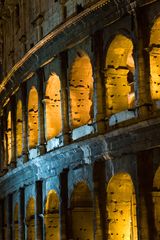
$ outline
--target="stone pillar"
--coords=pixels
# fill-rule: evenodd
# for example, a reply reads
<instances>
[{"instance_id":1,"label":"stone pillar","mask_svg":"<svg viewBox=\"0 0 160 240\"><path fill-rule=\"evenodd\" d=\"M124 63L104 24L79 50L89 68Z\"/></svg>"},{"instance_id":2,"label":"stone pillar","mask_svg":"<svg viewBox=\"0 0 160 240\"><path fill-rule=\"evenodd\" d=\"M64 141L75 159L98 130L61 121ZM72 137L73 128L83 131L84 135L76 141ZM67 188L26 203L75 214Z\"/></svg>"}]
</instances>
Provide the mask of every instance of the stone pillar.
<instances>
[{"instance_id":1,"label":"stone pillar","mask_svg":"<svg viewBox=\"0 0 160 240\"><path fill-rule=\"evenodd\" d=\"M150 62L148 49L149 45L149 36L147 19L142 12L140 12L142 10L136 10L139 12L134 12L136 11L134 9L132 15L133 20L135 43L134 50L135 68L136 66L135 79L135 91L137 102L136 100L136 105L138 109L139 117L144 117L151 113L151 109L152 103L151 105L150 84Z\"/></svg>"},{"instance_id":2,"label":"stone pillar","mask_svg":"<svg viewBox=\"0 0 160 240\"><path fill-rule=\"evenodd\" d=\"M70 234L69 230L68 213L68 169L64 169L62 173L60 175L60 230L61 240L65 240L69 239Z\"/></svg>"},{"instance_id":3,"label":"stone pillar","mask_svg":"<svg viewBox=\"0 0 160 240\"><path fill-rule=\"evenodd\" d=\"M69 118L69 85L67 81L67 74L68 60L68 56L67 51L60 53L61 69L60 79L61 81L61 95L62 119L62 128L64 140L64 143L67 144L70 142L70 135Z\"/></svg>"},{"instance_id":4,"label":"stone pillar","mask_svg":"<svg viewBox=\"0 0 160 240\"><path fill-rule=\"evenodd\" d=\"M94 81L94 95L93 102L94 120L96 123L97 131L100 133L104 133L105 129L105 119L106 115L104 106L106 105L105 96L105 84L104 79L102 75L102 71L103 61L104 60L103 55L103 31L99 30L101 31L97 31L92 37L92 42L93 46L92 46L94 54L93 64L93 68L94 76L93 75Z\"/></svg>"},{"instance_id":5,"label":"stone pillar","mask_svg":"<svg viewBox=\"0 0 160 240\"><path fill-rule=\"evenodd\" d=\"M107 238L107 228L106 224L107 220L106 211L106 193L105 182L106 184L105 177L105 162L100 160L99 162L95 162L93 172L94 190L94 202L95 220L95 224L94 235L96 240L106 240ZM97 174L97 172L100 173L102 174Z\"/></svg>"},{"instance_id":6,"label":"stone pillar","mask_svg":"<svg viewBox=\"0 0 160 240\"><path fill-rule=\"evenodd\" d=\"M0 142L0 172L3 172L4 166L4 135L3 120L3 116L1 116L0 121L0 137L1 135Z\"/></svg>"},{"instance_id":7,"label":"stone pillar","mask_svg":"<svg viewBox=\"0 0 160 240\"><path fill-rule=\"evenodd\" d=\"M0 240L6 240L5 237L5 219L4 218L5 214L5 210L4 199L1 199L0 202L0 217L1 215L0 220Z\"/></svg>"},{"instance_id":8,"label":"stone pillar","mask_svg":"<svg viewBox=\"0 0 160 240\"><path fill-rule=\"evenodd\" d=\"M28 101L27 96L27 86L25 81L23 84L22 82L21 92L22 90L22 122L23 138L22 136L23 141L22 145L23 145L22 147L23 161L24 162L28 161L28 114L27 99Z\"/></svg>"},{"instance_id":9,"label":"stone pillar","mask_svg":"<svg viewBox=\"0 0 160 240\"><path fill-rule=\"evenodd\" d=\"M39 151L40 154L44 154L46 150L45 145L45 135L44 118L44 107L42 102L44 98L43 93L43 87L45 79L44 69L43 68L39 68L37 72L38 80L38 111L39 117L38 115L39 123L39 139L38 143Z\"/></svg>"},{"instance_id":10,"label":"stone pillar","mask_svg":"<svg viewBox=\"0 0 160 240\"><path fill-rule=\"evenodd\" d=\"M24 240L25 238L25 193L24 188L20 188L19 201L19 205L20 219L19 217L20 221L19 226L19 230L20 240Z\"/></svg>"},{"instance_id":11,"label":"stone pillar","mask_svg":"<svg viewBox=\"0 0 160 240\"><path fill-rule=\"evenodd\" d=\"M143 152L138 154L138 173L139 193L139 197L137 205L138 205L138 215L137 213L138 219L138 224L139 238L142 240L155 240L156 238L156 230L154 218L154 208L152 192L153 176L153 166L152 159L153 157L151 149L150 151Z\"/></svg>"},{"instance_id":12,"label":"stone pillar","mask_svg":"<svg viewBox=\"0 0 160 240\"><path fill-rule=\"evenodd\" d=\"M13 228L12 230L13 226L13 198L12 194L9 194L7 197L7 204L6 208L7 214L7 240L13 240Z\"/></svg>"},{"instance_id":13,"label":"stone pillar","mask_svg":"<svg viewBox=\"0 0 160 240\"><path fill-rule=\"evenodd\" d=\"M7 172L8 168L8 163L7 165L8 161L8 157L7 144L7 118L6 109L4 109L3 114L3 134L4 132L3 139L3 144L4 148L3 159L3 164L4 170L5 168Z\"/></svg>"},{"instance_id":14,"label":"stone pillar","mask_svg":"<svg viewBox=\"0 0 160 240\"><path fill-rule=\"evenodd\" d=\"M43 202L43 182L41 181L37 181L36 184L36 234L37 238L35 239L42 240L44 239L44 220L43 215L44 217Z\"/></svg>"},{"instance_id":15,"label":"stone pillar","mask_svg":"<svg viewBox=\"0 0 160 240\"><path fill-rule=\"evenodd\" d=\"M12 128L11 137L11 143L12 147L11 158L11 168L17 167L16 166L16 106L15 108L16 104L16 100L14 96L11 99L11 103L10 101L11 107L11 130Z\"/></svg>"}]
</instances>

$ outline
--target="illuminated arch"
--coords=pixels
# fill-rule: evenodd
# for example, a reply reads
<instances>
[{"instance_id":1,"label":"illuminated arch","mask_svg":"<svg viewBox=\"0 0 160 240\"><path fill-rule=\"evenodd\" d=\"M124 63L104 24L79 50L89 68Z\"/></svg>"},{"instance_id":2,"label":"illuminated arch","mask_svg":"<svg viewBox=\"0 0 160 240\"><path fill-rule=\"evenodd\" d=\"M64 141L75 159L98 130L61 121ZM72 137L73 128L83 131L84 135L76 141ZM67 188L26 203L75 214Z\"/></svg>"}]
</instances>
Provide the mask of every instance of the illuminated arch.
<instances>
[{"instance_id":1,"label":"illuminated arch","mask_svg":"<svg viewBox=\"0 0 160 240\"><path fill-rule=\"evenodd\" d=\"M7 121L7 141L6 139L7 143L7 154L8 164L12 163L11 162L12 152L12 128L11 115L11 111L9 111Z\"/></svg>"},{"instance_id":2,"label":"illuminated arch","mask_svg":"<svg viewBox=\"0 0 160 240\"><path fill-rule=\"evenodd\" d=\"M44 239L48 240L52 239L59 240L60 238L60 230L59 207L59 200L57 194L54 190L50 190L48 194L45 209L45 220L46 234L46 238Z\"/></svg>"},{"instance_id":3,"label":"illuminated arch","mask_svg":"<svg viewBox=\"0 0 160 240\"><path fill-rule=\"evenodd\" d=\"M29 148L35 148L38 143L38 95L37 91L35 87L32 87L29 93L28 106L28 126L29 144Z\"/></svg>"},{"instance_id":4,"label":"illuminated arch","mask_svg":"<svg viewBox=\"0 0 160 240\"><path fill-rule=\"evenodd\" d=\"M60 93L61 89L60 80L58 76L54 73L49 77L49 79L47 83L45 100L46 106L46 136L47 140L48 140L58 135L62 130L61 108L61 98Z\"/></svg>"},{"instance_id":5,"label":"illuminated arch","mask_svg":"<svg viewBox=\"0 0 160 240\"><path fill-rule=\"evenodd\" d=\"M35 240L35 203L34 198L30 198L27 205L26 214L27 231L27 240Z\"/></svg>"},{"instance_id":6,"label":"illuminated arch","mask_svg":"<svg viewBox=\"0 0 160 240\"><path fill-rule=\"evenodd\" d=\"M107 115L109 116L116 113L126 110L133 107L134 105L134 101L135 97L134 92L134 75L135 67L133 57L133 45L131 40L123 35L119 34L115 36L115 37L111 43L107 52L106 61L106 71L105 75L106 93L106 107Z\"/></svg>"},{"instance_id":7,"label":"illuminated arch","mask_svg":"<svg viewBox=\"0 0 160 240\"><path fill-rule=\"evenodd\" d=\"M109 239L120 240L120 239L127 240L137 240L137 231L136 210L136 201L134 187L131 178L128 174L124 173L119 173L111 178L107 188L107 212L108 220L107 218L108 225L107 230L108 228L108 233Z\"/></svg>"},{"instance_id":8,"label":"illuminated arch","mask_svg":"<svg viewBox=\"0 0 160 240\"><path fill-rule=\"evenodd\" d=\"M93 206L91 193L88 187L85 182L81 182L76 185L71 197L72 220L72 229L73 239L77 239L81 240L88 239L93 239Z\"/></svg>"},{"instance_id":9,"label":"illuminated arch","mask_svg":"<svg viewBox=\"0 0 160 240\"><path fill-rule=\"evenodd\" d=\"M160 44L160 16L155 22L151 30L150 43L150 50L151 48L150 55L150 75L151 73L150 82L150 86L151 96L153 100L160 100Z\"/></svg>"},{"instance_id":10,"label":"illuminated arch","mask_svg":"<svg viewBox=\"0 0 160 240\"><path fill-rule=\"evenodd\" d=\"M154 190L153 195L154 211L155 224L157 232L157 237L156 235L157 239L156 237L157 240L160 239L160 203L159 205L160 201L160 167L159 167L156 173L154 178L153 185Z\"/></svg>"},{"instance_id":11,"label":"illuminated arch","mask_svg":"<svg viewBox=\"0 0 160 240\"><path fill-rule=\"evenodd\" d=\"M20 99L17 104L16 120L16 140L17 144L16 145L17 151L17 155L18 157L21 156L22 152L22 103Z\"/></svg>"},{"instance_id":12,"label":"illuminated arch","mask_svg":"<svg viewBox=\"0 0 160 240\"><path fill-rule=\"evenodd\" d=\"M14 214L14 240L19 240L19 228L18 213L18 204L15 205Z\"/></svg>"},{"instance_id":13,"label":"illuminated arch","mask_svg":"<svg viewBox=\"0 0 160 240\"><path fill-rule=\"evenodd\" d=\"M90 59L87 54L81 52L76 58L71 68L70 77L70 94L71 114L70 112L71 124L72 128L75 128L86 124L90 122L92 117L92 101L93 85L92 70L92 66L90 60Z\"/></svg>"}]
</instances>

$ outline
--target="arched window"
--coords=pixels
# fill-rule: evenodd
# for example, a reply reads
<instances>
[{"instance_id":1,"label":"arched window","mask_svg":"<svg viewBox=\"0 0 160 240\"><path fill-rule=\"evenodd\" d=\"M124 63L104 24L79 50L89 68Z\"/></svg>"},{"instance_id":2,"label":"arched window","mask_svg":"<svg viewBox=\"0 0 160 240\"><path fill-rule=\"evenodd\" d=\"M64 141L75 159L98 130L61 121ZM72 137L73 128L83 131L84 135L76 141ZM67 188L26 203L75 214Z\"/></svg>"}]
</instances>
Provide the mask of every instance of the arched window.
<instances>
[{"instance_id":1,"label":"arched window","mask_svg":"<svg viewBox=\"0 0 160 240\"><path fill-rule=\"evenodd\" d=\"M8 164L12 163L11 162L12 152L12 128L11 115L11 111L9 111L7 121L7 137L6 141L7 149L7 156Z\"/></svg>"},{"instance_id":2,"label":"arched window","mask_svg":"<svg viewBox=\"0 0 160 240\"><path fill-rule=\"evenodd\" d=\"M111 178L107 188L107 212L108 220L107 218L108 225L107 230L108 228L108 233L109 239L120 240L137 240L137 231L136 210L136 201L133 183L129 175L125 173L119 173Z\"/></svg>"},{"instance_id":3,"label":"arched window","mask_svg":"<svg viewBox=\"0 0 160 240\"><path fill-rule=\"evenodd\" d=\"M46 238L44 239L48 240L52 239L59 240L60 238L60 230L59 207L59 200L57 194L54 190L50 190L48 194L45 209L45 232Z\"/></svg>"},{"instance_id":4,"label":"arched window","mask_svg":"<svg viewBox=\"0 0 160 240\"><path fill-rule=\"evenodd\" d=\"M106 61L105 83L106 85L106 106L107 116L111 116L113 114L126 110L130 108L133 108L134 104L135 95L134 92L134 75L135 67L133 57L133 46L132 41L128 38L120 34L114 38L109 47L107 52Z\"/></svg>"},{"instance_id":5,"label":"arched window","mask_svg":"<svg viewBox=\"0 0 160 240\"><path fill-rule=\"evenodd\" d=\"M155 225L157 232L156 240L160 239L160 203L159 205L160 201L160 167L159 167L156 173L154 178L153 185L154 190L153 195L154 211Z\"/></svg>"},{"instance_id":6,"label":"arched window","mask_svg":"<svg viewBox=\"0 0 160 240\"><path fill-rule=\"evenodd\" d=\"M27 240L35 240L35 203L34 198L30 198L27 205L26 213L26 217L27 231Z\"/></svg>"},{"instance_id":7,"label":"arched window","mask_svg":"<svg viewBox=\"0 0 160 240\"><path fill-rule=\"evenodd\" d=\"M58 76L54 73L49 77L49 79L47 83L45 98L46 108L46 136L47 140L48 140L56 136L62 131L61 106L61 98L60 93L61 89L60 80Z\"/></svg>"},{"instance_id":8,"label":"arched window","mask_svg":"<svg viewBox=\"0 0 160 240\"><path fill-rule=\"evenodd\" d=\"M14 214L14 240L19 240L19 229L18 214L18 204L15 205Z\"/></svg>"},{"instance_id":9,"label":"arched window","mask_svg":"<svg viewBox=\"0 0 160 240\"><path fill-rule=\"evenodd\" d=\"M38 95L37 91L35 87L32 87L29 93L28 106L28 131L29 143L29 147L30 149L36 147L36 146L38 143Z\"/></svg>"},{"instance_id":10,"label":"arched window","mask_svg":"<svg viewBox=\"0 0 160 240\"><path fill-rule=\"evenodd\" d=\"M74 128L84 125L90 122L91 122L92 116L92 103L93 85L92 68L89 56L82 52L79 52L79 54L76 58L71 68L70 77L70 101L71 107L70 105L71 111L70 115L71 121L71 127Z\"/></svg>"},{"instance_id":11,"label":"arched window","mask_svg":"<svg viewBox=\"0 0 160 240\"><path fill-rule=\"evenodd\" d=\"M72 219L72 229L73 239L74 239L85 240L83 239L93 240L93 205L91 193L88 187L85 182L81 182L76 185L71 197L71 201Z\"/></svg>"},{"instance_id":12,"label":"arched window","mask_svg":"<svg viewBox=\"0 0 160 240\"><path fill-rule=\"evenodd\" d=\"M17 144L16 145L17 151L17 155L18 157L21 156L22 152L22 102L19 100L17 104L17 108L16 119L16 140Z\"/></svg>"},{"instance_id":13,"label":"arched window","mask_svg":"<svg viewBox=\"0 0 160 240\"><path fill-rule=\"evenodd\" d=\"M160 44L160 16L155 22L153 26L151 31L150 42L150 75L151 73L150 82L150 86L151 96L153 100L160 100Z\"/></svg>"}]
</instances>

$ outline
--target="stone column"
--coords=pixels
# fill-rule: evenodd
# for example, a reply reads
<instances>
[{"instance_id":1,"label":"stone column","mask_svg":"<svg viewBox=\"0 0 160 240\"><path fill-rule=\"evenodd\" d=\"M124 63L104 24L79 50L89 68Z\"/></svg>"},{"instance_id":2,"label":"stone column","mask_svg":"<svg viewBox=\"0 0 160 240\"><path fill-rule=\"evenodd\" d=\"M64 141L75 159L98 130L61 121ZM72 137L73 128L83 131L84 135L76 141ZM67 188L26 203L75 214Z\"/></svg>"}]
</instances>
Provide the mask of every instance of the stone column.
<instances>
[{"instance_id":1,"label":"stone column","mask_svg":"<svg viewBox=\"0 0 160 240\"><path fill-rule=\"evenodd\" d=\"M92 42L93 46L92 46L94 54L93 65L93 70L94 76L93 74L94 82L94 93L93 102L94 120L96 123L97 131L100 133L104 133L105 129L105 119L106 115L104 106L106 105L105 96L105 83L103 75L102 66L103 68L103 59L104 61L103 54L103 31L101 30L99 31L97 31L92 37Z\"/></svg>"},{"instance_id":2,"label":"stone column","mask_svg":"<svg viewBox=\"0 0 160 240\"><path fill-rule=\"evenodd\" d=\"M13 230L12 232L13 228L12 230L13 226L13 198L12 194L9 194L7 197L7 205L5 210L7 213L7 240L12 240L13 238Z\"/></svg>"},{"instance_id":3,"label":"stone column","mask_svg":"<svg viewBox=\"0 0 160 240\"><path fill-rule=\"evenodd\" d=\"M94 164L93 174L94 188L94 202L95 220L95 224L94 235L96 240L106 240L107 238L107 228L106 224L107 220L106 211L106 193L105 182L106 184L105 177L105 162L100 160ZM97 174L97 172L100 173L102 174Z\"/></svg>"},{"instance_id":4,"label":"stone column","mask_svg":"<svg viewBox=\"0 0 160 240\"><path fill-rule=\"evenodd\" d=\"M10 101L11 107L11 130L12 128L11 137L11 143L12 147L11 158L11 168L17 167L16 166L16 108L17 110L16 105L16 100L14 96L11 99L11 103Z\"/></svg>"},{"instance_id":5,"label":"stone column","mask_svg":"<svg viewBox=\"0 0 160 240\"><path fill-rule=\"evenodd\" d=\"M39 127L39 142L38 140L39 145L38 148L39 146L39 151L40 155L45 153L46 150L45 145L45 135L44 118L44 107L42 102L44 98L43 93L43 87L45 79L44 69L43 68L39 68L41 69L38 69L37 73L38 79L38 111Z\"/></svg>"},{"instance_id":6,"label":"stone column","mask_svg":"<svg viewBox=\"0 0 160 240\"><path fill-rule=\"evenodd\" d=\"M22 122L23 138L22 136L23 141L22 146L23 162L29 161L28 160L28 114L27 99L28 101L27 96L27 86L25 81L23 84L22 82L21 92L22 90Z\"/></svg>"},{"instance_id":7,"label":"stone column","mask_svg":"<svg viewBox=\"0 0 160 240\"><path fill-rule=\"evenodd\" d=\"M135 41L134 50L133 55L134 53L135 65L136 69L135 76L135 88L136 100L137 98L136 104L138 111L139 117L144 117L152 113L151 110L152 106L151 102L150 87L150 62L148 49L149 45L149 36L148 27L149 23L147 21L147 16L145 19L145 15L141 12L140 11L142 10L137 10L138 12L134 11L133 9L132 16L133 20L134 35Z\"/></svg>"},{"instance_id":8,"label":"stone column","mask_svg":"<svg viewBox=\"0 0 160 240\"><path fill-rule=\"evenodd\" d=\"M3 134L4 132L3 139L3 144L4 148L3 159L3 164L4 170L5 168L7 172L8 168L8 163L7 165L8 161L8 157L7 142L7 118L6 109L4 109L3 114Z\"/></svg>"},{"instance_id":9,"label":"stone column","mask_svg":"<svg viewBox=\"0 0 160 240\"><path fill-rule=\"evenodd\" d=\"M1 215L0 220L0 240L6 240L5 237L5 218L4 220L5 214L5 208L4 199L0 199L0 217Z\"/></svg>"},{"instance_id":10,"label":"stone column","mask_svg":"<svg viewBox=\"0 0 160 240\"><path fill-rule=\"evenodd\" d=\"M67 74L68 60L68 56L67 51L63 52L62 52L59 57L60 57L61 65L61 72L60 76L61 84L61 95L62 119L62 128L64 140L64 144L68 144L70 141L70 135L69 118L69 89L68 87L69 85L67 81Z\"/></svg>"},{"instance_id":11,"label":"stone column","mask_svg":"<svg viewBox=\"0 0 160 240\"><path fill-rule=\"evenodd\" d=\"M139 236L141 240L155 240L156 238L156 230L154 218L154 209L152 192L153 176L153 166L152 159L153 157L151 149L150 151L143 152L138 154L138 174L139 192L139 196L137 206L138 204L138 224Z\"/></svg>"},{"instance_id":12,"label":"stone column","mask_svg":"<svg viewBox=\"0 0 160 240\"><path fill-rule=\"evenodd\" d=\"M25 193L24 188L20 188L19 201L19 210L20 216L19 220L20 218L19 227L19 232L20 240L24 240L25 238Z\"/></svg>"},{"instance_id":13,"label":"stone column","mask_svg":"<svg viewBox=\"0 0 160 240\"><path fill-rule=\"evenodd\" d=\"M36 231L37 239L39 240L43 240L44 234L44 220L43 215L44 217L43 204L43 182L41 181L37 181L36 184Z\"/></svg>"},{"instance_id":14,"label":"stone column","mask_svg":"<svg viewBox=\"0 0 160 240\"><path fill-rule=\"evenodd\" d=\"M0 142L0 171L2 174L4 167L4 136L3 121L3 116L1 116L0 119L0 137L1 135Z\"/></svg>"},{"instance_id":15,"label":"stone column","mask_svg":"<svg viewBox=\"0 0 160 240\"><path fill-rule=\"evenodd\" d=\"M60 230L61 240L65 240L69 239L70 234L69 230L68 213L68 169L64 169L62 173L60 175Z\"/></svg>"}]
</instances>

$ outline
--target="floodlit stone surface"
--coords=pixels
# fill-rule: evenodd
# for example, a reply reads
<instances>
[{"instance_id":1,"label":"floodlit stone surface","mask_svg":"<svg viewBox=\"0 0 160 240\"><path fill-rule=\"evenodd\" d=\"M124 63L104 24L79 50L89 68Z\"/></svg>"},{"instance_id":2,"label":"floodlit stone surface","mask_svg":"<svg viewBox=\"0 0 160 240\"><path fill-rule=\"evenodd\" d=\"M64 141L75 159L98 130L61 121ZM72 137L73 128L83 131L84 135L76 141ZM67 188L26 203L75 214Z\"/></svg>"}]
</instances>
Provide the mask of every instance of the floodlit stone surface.
<instances>
[{"instance_id":1,"label":"floodlit stone surface","mask_svg":"<svg viewBox=\"0 0 160 240\"><path fill-rule=\"evenodd\" d=\"M153 184L155 191L154 189L153 196L154 212L155 221L156 225L157 234L156 238L157 240L160 236L160 203L159 205L160 199L160 191L159 193L160 187L160 167L159 167L155 175Z\"/></svg>"},{"instance_id":2,"label":"floodlit stone surface","mask_svg":"<svg viewBox=\"0 0 160 240\"><path fill-rule=\"evenodd\" d=\"M7 164L10 164L11 163L12 151L12 129L11 116L11 112L10 110L8 114L7 125L6 140L7 152L6 157L7 155Z\"/></svg>"},{"instance_id":3,"label":"floodlit stone surface","mask_svg":"<svg viewBox=\"0 0 160 240\"><path fill-rule=\"evenodd\" d=\"M32 87L29 93L28 108L28 129L29 147L30 149L34 147L38 144L38 95L37 91L35 87Z\"/></svg>"},{"instance_id":4,"label":"floodlit stone surface","mask_svg":"<svg viewBox=\"0 0 160 240\"><path fill-rule=\"evenodd\" d=\"M133 54L133 45L131 40L124 36L119 34L119 35L115 36L115 37L111 43L107 52L106 61L106 70L105 74L106 88L106 97L107 103L106 101L107 109L107 115L111 115L115 113L123 111L129 108L134 106L134 73L135 69L134 62L132 54ZM133 96L130 95L132 94Z\"/></svg>"},{"instance_id":5,"label":"floodlit stone surface","mask_svg":"<svg viewBox=\"0 0 160 240\"><path fill-rule=\"evenodd\" d=\"M59 210L59 200L57 195L55 191L51 190L50 190L48 194L45 209L45 230L46 234L45 235L45 239L48 240L53 239L51 238L58 240L60 239L60 227Z\"/></svg>"},{"instance_id":6,"label":"floodlit stone surface","mask_svg":"<svg viewBox=\"0 0 160 240\"><path fill-rule=\"evenodd\" d=\"M77 238L81 240L83 239L87 239L89 240L93 239L93 208L92 197L90 192L86 184L82 182L80 183L78 183L73 192L72 195L71 201L72 221L73 239L77 239Z\"/></svg>"},{"instance_id":7,"label":"floodlit stone surface","mask_svg":"<svg viewBox=\"0 0 160 240\"><path fill-rule=\"evenodd\" d=\"M113 240L160 240L160 234L160 120L159 69L160 22L159 18L160 6L160 1L137 0L133 1L123 0L74 0L58 1L44 0L28 1L6 0L0 2L0 240Z\"/></svg>"},{"instance_id":8,"label":"floodlit stone surface","mask_svg":"<svg viewBox=\"0 0 160 240\"><path fill-rule=\"evenodd\" d=\"M60 81L59 77L55 74L53 73L48 80L46 88L45 99L46 117L46 139L49 140L54 137L61 133L62 128L61 111L61 99L60 92L61 90Z\"/></svg>"},{"instance_id":9,"label":"floodlit stone surface","mask_svg":"<svg viewBox=\"0 0 160 240\"><path fill-rule=\"evenodd\" d=\"M17 108L16 123L16 142L17 140L16 144L17 152L17 157L21 156L22 152L23 137L22 132L22 103L20 99L17 104Z\"/></svg>"},{"instance_id":10,"label":"floodlit stone surface","mask_svg":"<svg viewBox=\"0 0 160 240\"><path fill-rule=\"evenodd\" d=\"M159 100L160 98L160 93L159 89L160 83L160 73L159 69L160 53L160 48L159 44L160 36L160 18L158 18L154 23L154 25L152 26L150 38L150 50L151 48L150 55L150 66L151 76L150 80L151 96L153 100Z\"/></svg>"},{"instance_id":11,"label":"floodlit stone surface","mask_svg":"<svg viewBox=\"0 0 160 240\"><path fill-rule=\"evenodd\" d=\"M136 212L136 208L135 195L133 187L132 181L130 178L130 176L124 173L120 173L111 178L107 190L107 213L108 219L107 219L109 227L108 233L109 239L113 239L118 240L124 239L128 240L133 239L137 240L137 231Z\"/></svg>"},{"instance_id":12,"label":"floodlit stone surface","mask_svg":"<svg viewBox=\"0 0 160 240\"><path fill-rule=\"evenodd\" d=\"M27 229L27 239L30 240L34 240L35 238L35 216L34 218L35 214L35 200L32 198L30 198L27 205L26 212Z\"/></svg>"},{"instance_id":13,"label":"floodlit stone surface","mask_svg":"<svg viewBox=\"0 0 160 240\"><path fill-rule=\"evenodd\" d=\"M91 122L91 116L92 108L91 110L92 104L93 85L92 68L91 63L89 58L85 53L81 52L80 52L78 57L75 60L72 66L70 76L70 94L71 112L70 116L71 120L71 126L74 128L84 125L90 122Z\"/></svg>"}]
</instances>

